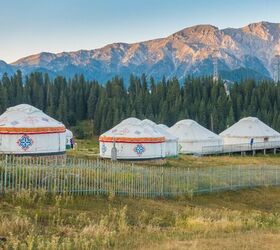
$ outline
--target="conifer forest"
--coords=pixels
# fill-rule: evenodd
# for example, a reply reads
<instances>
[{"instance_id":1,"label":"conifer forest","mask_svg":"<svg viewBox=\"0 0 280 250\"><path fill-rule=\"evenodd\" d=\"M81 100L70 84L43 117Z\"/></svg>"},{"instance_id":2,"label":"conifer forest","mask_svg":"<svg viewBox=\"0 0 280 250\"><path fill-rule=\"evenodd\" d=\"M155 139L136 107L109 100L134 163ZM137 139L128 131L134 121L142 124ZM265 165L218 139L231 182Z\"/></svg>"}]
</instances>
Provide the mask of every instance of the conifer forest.
<instances>
[{"instance_id":1,"label":"conifer forest","mask_svg":"<svg viewBox=\"0 0 280 250\"><path fill-rule=\"evenodd\" d=\"M255 116L280 132L280 85L270 81L245 80L238 83L230 83L229 88L229 94L226 93L223 81L213 82L212 77L201 77L197 78L186 77L182 83L177 78L169 79L164 78L156 83L153 78L149 78L144 75L140 77L132 75L126 84L122 78L116 77L105 83L86 80L83 75L77 75L70 79L59 76L51 79L47 74L35 72L23 77L22 72L18 71L12 76L4 74L0 81L0 112L3 113L8 107L23 103L30 104L40 109L68 126L75 126L79 121L90 120L93 124L93 134L97 135L111 128L122 120L129 117L136 117L140 119L148 118L158 123L163 123L170 126L182 119L193 119L214 132L219 133L244 116Z\"/></svg>"}]
</instances>

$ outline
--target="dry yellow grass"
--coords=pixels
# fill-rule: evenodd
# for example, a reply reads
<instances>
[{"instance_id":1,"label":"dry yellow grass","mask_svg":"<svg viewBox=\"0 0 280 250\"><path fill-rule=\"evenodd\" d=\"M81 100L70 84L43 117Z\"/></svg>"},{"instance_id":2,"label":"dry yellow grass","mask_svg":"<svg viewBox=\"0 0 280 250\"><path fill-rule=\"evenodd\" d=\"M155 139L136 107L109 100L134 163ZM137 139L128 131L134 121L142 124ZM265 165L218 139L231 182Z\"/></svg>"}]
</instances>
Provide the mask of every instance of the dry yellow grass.
<instances>
[{"instance_id":1,"label":"dry yellow grass","mask_svg":"<svg viewBox=\"0 0 280 250\"><path fill-rule=\"evenodd\" d=\"M150 246L149 248L138 248L141 249L150 249L173 250L187 249L192 250L222 250L220 249L237 250L243 249L250 250L278 250L280 245L280 233L264 232L239 232L234 234L226 235L222 235L211 238L206 239L202 237L194 239L189 241L185 241L173 240L161 242L160 244Z\"/></svg>"},{"instance_id":2,"label":"dry yellow grass","mask_svg":"<svg viewBox=\"0 0 280 250\"><path fill-rule=\"evenodd\" d=\"M0 243L0 247L12 249L70 249L277 249L280 242L280 188L265 188L198 196L188 199L184 198L175 200L118 198L119 197L71 197L51 196L45 192L33 193L29 191L20 194L3 196L0 201L0 235L6 237L7 241Z\"/></svg>"},{"instance_id":3,"label":"dry yellow grass","mask_svg":"<svg viewBox=\"0 0 280 250\"><path fill-rule=\"evenodd\" d=\"M65 224L58 226L54 234L65 235L64 241L69 236L74 237L78 234L82 236L83 241L98 247L120 249L227 249L231 250L242 249L279 249L280 243L280 188L265 188L198 196L188 199L184 198L175 200L149 200L111 197L107 198L74 198L78 199L67 206L63 206L64 213L73 216L83 217L96 222L89 224L85 223L78 229ZM252 165L256 166L279 165L280 159L278 155L259 155L254 157L237 155L231 156L210 156L200 157L185 155L181 155L177 158L166 160L165 167L173 166L194 168L207 167L220 167L232 165ZM70 155L94 159L98 150L98 144L96 139L78 141L78 150L70 153ZM118 225L116 229L110 230L115 227L107 222L109 217ZM112 217L112 211L117 215ZM126 228L121 231L117 228ZM108 211L108 207L113 210ZM123 208L126 207L125 214Z\"/></svg>"}]
</instances>

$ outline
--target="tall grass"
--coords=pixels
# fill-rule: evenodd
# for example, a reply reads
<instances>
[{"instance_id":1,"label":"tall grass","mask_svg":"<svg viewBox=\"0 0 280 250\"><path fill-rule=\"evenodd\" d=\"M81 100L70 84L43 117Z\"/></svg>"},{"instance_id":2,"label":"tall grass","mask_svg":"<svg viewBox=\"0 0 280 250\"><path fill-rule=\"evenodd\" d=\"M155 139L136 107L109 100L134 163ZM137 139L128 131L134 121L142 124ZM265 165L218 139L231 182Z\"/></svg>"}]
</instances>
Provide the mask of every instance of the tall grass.
<instances>
[{"instance_id":1,"label":"tall grass","mask_svg":"<svg viewBox=\"0 0 280 250\"><path fill-rule=\"evenodd\" d=\"M224 234L232 235L241 232L251 232L265 230L280 232L280 216L278 212L255 210L241 210L222 207L212 208L200 205L190 206L187 201L148 201L136 199L127 200L127 204L116 197L99 198L91 202L90 198L84 198L55 195L51 195L43 190L36 192L26 191L20 193L8 194L0 201L0 235L6 238L5 242L0 242L0 247L7 249L97 249L120 248L130 249L140 245L146 246L154 242L166 241L170 239L185 240L196 239L201 237L209 238ZM100 207L100 202L108 204ZM191 203L196 202L194 197Z\"/></svg>"},{"instance_id":2,"label":"tall grass","mask_svg":"<svg viewBox=\"0 0 280 250\"><path fill-rule=\"evenodd\" d=\"M51 195L43 190L38 192L32 192L27 190L23 192L11 194L5 197L6 204L13 205L15 208L14 212L8 216L4 214L0 214L0 234L8 239L6 242L0 242L0 246L13 249L89 249L114 246L117 237L121 234L127 234L130 229L127 222L126 213L126 207L119 209L109 207L108 211L97 220L88 217L86 213L80 212L76 216L68 215L62 209L74 201L73 198ZM51 207L51 211L45 212L45 206ZM34 209L31 215L29 209Z\"/></svg>"}]
</instances>

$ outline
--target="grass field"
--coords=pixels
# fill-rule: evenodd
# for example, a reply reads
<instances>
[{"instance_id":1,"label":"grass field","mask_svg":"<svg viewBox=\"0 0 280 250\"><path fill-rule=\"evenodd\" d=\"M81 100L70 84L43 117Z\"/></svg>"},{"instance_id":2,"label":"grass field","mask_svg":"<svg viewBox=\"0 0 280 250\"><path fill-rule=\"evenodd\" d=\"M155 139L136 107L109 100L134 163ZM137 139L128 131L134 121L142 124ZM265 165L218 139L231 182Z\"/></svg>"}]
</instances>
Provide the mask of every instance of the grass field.
<instances>
[{"instance_id":1,"label":"grass field","mask_svg":"<svg viewBox=\"0 0 280 250\"><path fill-rule=\"evenodd\" d=\"M280 243L280 188L262 188L231 192L225 192L216 194L195 196L191 198L183 197L179 199L143 199L116 197L112 194L108 197L89 196L91 197L53 196L43 191L35 193L27 191L17 194L8 194L0 198L0 248L9 249L230 249L279 249ZM279 165L279 156L270 155L243 156L216 156L206 157L180 156L175 159L167 159L164 166L191 167L222 167L226 165ZM78 145L76 149L68 152L68 156L96 159L99 151L97 138L76 141Z\"/></svg>"},{"instance_id":2,"label":"grass field","mask_svg":"<svg viewBox=\"0 0 280 250\"><path fill-rule=\"evenodd\" d=\"M0 248L13 249L104 249L112 248L117 249L279 249L280 241L280 188L265 188L243 191L222 193L211 195L196 196L191 199L164 200L140 199L109 197L69 197L51 196L44 192L35 193L25 192L15 195L7 195L0 200L0 238L5 238L0 244Z\"/></svg>"}]
</instances>

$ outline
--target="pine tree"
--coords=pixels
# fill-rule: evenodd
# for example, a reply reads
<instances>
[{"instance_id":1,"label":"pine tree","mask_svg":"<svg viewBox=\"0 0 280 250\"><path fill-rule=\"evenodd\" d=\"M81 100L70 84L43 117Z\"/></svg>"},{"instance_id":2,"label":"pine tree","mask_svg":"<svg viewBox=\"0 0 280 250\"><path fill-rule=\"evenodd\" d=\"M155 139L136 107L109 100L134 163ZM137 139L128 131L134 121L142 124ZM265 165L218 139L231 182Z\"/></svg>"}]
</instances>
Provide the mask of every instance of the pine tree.
<instances>
[{"instance_id":1,"label":"pine tree","mask_svg":"<svg viewBox=\"0 0 280 250\"><path fill-rule=\"evenodd\" d=\"M228 127L234 124L235 122L233 109L231 106L230 109L227 119L227 122L226 127Z\"/></svg>"},{"instance_id":2,"label":"pine tree","mask_svg":"<svg viewBox=\"0 0 280 250\"><path fill-rule=\"evenodd\" d=\"M60 95L59 101L58 112L58 119L64 123L66 125L68 125L68 120L67 113L68 115L67 108L67 101L66 97L64 93L64 91L62 91Z\"/></svg>"},{"instance_id":3,"label":"pine tree","mask_svg":"<svg viewBox=\"0 0 280 250\"><path fill-rule=\"evenodd\" d=\"M7 91L5 87L1 84L0 85L0 113L2 113L6 110L8 106L8 102Z\"/></svg>"}]
</instances>

